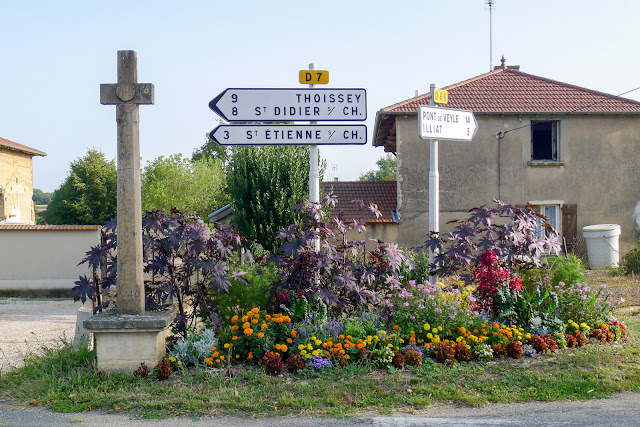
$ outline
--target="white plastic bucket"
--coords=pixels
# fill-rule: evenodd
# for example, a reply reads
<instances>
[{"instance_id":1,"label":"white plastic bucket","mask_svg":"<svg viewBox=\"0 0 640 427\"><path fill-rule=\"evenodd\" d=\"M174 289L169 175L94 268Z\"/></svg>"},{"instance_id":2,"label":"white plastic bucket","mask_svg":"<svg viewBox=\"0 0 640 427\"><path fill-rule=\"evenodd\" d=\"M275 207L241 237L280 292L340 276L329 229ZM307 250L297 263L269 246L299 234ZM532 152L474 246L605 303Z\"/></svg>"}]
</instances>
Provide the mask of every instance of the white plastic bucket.
<instances>
[{"instance_id":1,"label":"white plastic bucket","mask_svg":"<svg viewBox=\"0 0 640 427\"><path fill-rule=\"evenodd\" d=\"M619 263L619 236L621 233L620 225L614 224L600 224L582 227L582 233L586 243L590 269L605 269L609 267L617 267Z\"/></svg>"}]
</instances>

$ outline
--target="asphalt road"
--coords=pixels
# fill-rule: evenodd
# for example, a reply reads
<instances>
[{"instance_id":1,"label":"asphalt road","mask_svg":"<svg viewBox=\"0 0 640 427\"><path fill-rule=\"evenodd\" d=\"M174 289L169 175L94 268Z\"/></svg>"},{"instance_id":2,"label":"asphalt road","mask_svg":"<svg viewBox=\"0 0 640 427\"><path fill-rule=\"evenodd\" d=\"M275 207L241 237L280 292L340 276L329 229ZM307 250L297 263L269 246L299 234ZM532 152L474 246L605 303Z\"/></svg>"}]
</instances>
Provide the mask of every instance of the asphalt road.
<instances>
[{"instance_id":1,"label":"asphalt road","mask_svg":"<svg viewBox=\"0 0 640 427\"><path fill-rule=\"evenodd\" d=\"M494 404L481 408L473 408L455 405L437 405L419 413L403 414L381 417L374 413L365 413L349 418L316 418L291 416L283 417L255 418L220 416L193 418L177 418L166 420L146 420L132 419L128 414L92 412L65 414L52 412L44 408L19 406L12 402L0 402L0 425L37 427L42 426L52 427L76 425L91 427L132 426L172 427L176 425L225 427L246 426L270 427L341 426L576 426L640 426L640 393L624 393L609 399L600 399L584 401L538 402L515 404ZM66 301L0 300L0 369L5 371L22 363L24 354L37 351L44 346L60 345L61 339L72 340L75 329L76 314L80 304Z\"/></svg>"}]
</instances>

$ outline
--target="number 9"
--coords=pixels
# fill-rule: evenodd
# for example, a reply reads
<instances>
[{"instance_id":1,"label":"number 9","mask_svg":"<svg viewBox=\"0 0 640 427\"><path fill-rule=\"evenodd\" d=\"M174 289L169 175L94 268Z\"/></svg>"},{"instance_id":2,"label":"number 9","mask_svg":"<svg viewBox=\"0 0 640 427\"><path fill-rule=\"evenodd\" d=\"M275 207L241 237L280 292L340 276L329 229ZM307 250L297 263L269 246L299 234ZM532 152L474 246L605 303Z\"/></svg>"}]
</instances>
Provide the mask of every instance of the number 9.
<instances>
[{"instance_id":1,"label":"number 9","mask_svg":"<svg viewBox=\"0 0 640 427\"><path fill-rule=\"evenodd\" d=\"M232 94L231 97L233 103L236 103L238 100L237 94Z\"/></svg>"}]
</instances>

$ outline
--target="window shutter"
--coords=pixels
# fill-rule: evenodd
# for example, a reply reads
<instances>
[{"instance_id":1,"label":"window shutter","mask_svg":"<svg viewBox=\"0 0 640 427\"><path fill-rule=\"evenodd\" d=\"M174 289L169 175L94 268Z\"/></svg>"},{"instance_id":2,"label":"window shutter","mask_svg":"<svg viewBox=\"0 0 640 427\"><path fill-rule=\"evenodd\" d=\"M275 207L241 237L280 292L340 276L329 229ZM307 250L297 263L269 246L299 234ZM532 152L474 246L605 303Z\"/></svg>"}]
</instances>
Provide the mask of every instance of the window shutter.
<instances>
[{"instance_id":1,"label":"window shutter","mask_svg":"<svg viewBox=\"0 0 640 427\"><path fill-rule=\"evenodd\" d=\"M561 207L562 217L561 225L562 229L561 234L566 247L567 253L575 253L577 242L577 204L566 204Z\"/></svg>"}]
</instances>

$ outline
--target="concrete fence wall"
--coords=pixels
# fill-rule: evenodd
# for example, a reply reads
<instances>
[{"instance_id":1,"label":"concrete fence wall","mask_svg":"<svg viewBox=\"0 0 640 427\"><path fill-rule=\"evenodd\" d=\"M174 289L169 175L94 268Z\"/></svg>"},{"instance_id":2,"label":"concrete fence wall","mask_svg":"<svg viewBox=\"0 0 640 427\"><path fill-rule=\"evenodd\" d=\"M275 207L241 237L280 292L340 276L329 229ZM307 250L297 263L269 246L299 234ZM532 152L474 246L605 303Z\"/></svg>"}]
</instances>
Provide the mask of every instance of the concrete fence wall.
<instances>
[{"instance_id":1,"label":"concrete fence wall","mask_svg":"<svg viewBox=\"0 0 640 427\"><path fill-rule=\"evenodd\" d=\"M42 291L48 292L55 291L69 292L80 274L89 274L89 269L86 264L78 265L90 248L100 243L100 227L96 225L82 226L61 225L57 226L47 225L0 225L0 292L21 294Z\"/></svg>"}]
</instances>

